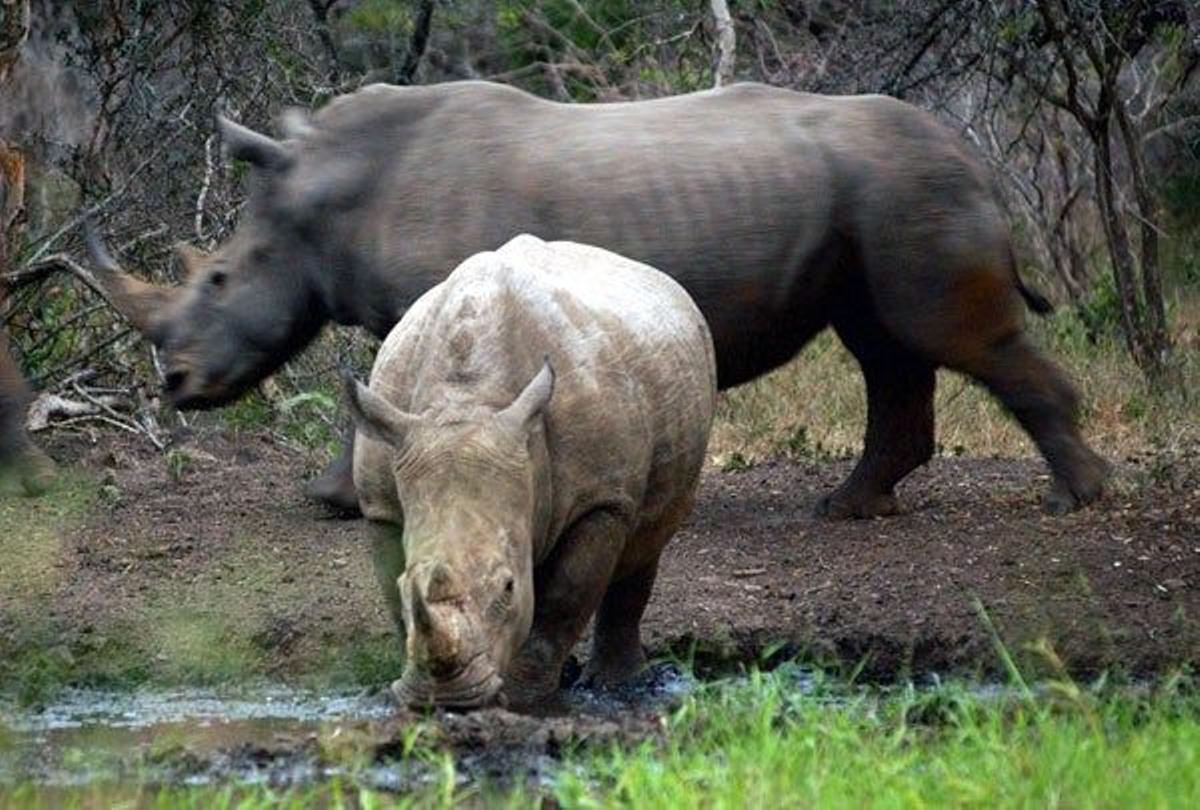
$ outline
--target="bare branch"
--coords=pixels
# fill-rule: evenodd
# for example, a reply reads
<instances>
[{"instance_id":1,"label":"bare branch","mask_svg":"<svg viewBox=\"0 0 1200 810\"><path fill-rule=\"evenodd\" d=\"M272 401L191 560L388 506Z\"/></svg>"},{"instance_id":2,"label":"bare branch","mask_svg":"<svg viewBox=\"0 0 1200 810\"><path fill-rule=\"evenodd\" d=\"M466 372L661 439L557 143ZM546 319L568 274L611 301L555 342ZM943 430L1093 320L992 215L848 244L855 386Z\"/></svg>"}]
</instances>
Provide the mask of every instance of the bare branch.
<instances>
[{"instance_id":1,"label":"bare branch","mask_svg":"<svg viewBox=\"0 0 1200 810\"><path fill-rule=\"evenodd\" d=\"M435 2L435 0L421 0L412 35L403 62L396 72L395 77L395 83L403 85L411 84L428 45Z\"/></svg>"},{"instance_id":2,"label":"bare branch","mask_svg":"<svg viewBox=\"0 0 1200 810\"><path fill-rule=\"evenodd\" d=\"M726 0L711 0L711 8L715 23L718 41L718 56L714 72L714 87L720 87L733 81L735 65L736 35L733 22Z\"/></svg>"}]
</instances>

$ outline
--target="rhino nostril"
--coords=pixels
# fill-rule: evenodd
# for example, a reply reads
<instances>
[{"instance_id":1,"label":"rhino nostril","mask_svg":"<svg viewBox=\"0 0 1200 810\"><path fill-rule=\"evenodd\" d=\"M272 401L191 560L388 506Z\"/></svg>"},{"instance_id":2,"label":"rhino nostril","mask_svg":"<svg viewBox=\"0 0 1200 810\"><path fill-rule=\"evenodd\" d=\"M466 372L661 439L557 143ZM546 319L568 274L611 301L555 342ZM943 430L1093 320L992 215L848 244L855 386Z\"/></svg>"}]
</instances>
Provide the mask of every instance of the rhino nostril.
<instances>
[{"instance_id":1,"label":"rhino nostril","mask_svg":"<svg viewBox=\"0 0 1200 810\"><path fill-rule=\"evenodd\" d=\"M188 375L187 370L172 370L166 373L164 384L167 391L172 392L178 391L183 385Z\"/></svg>"}]
</instances>

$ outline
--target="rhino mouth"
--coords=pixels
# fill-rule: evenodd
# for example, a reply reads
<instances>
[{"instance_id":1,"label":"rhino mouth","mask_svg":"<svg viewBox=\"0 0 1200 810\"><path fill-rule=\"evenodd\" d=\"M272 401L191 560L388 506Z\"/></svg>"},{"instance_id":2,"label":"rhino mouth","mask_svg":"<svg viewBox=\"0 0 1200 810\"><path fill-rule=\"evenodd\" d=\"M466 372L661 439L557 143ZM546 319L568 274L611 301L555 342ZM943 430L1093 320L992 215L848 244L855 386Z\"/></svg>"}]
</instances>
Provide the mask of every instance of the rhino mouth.
<instances>
[{"instance_id":1,"label":"rhino mouth","mask_svg":"<svg viewBox=\"0 0 1200 810\"><path fill-rule=\"evenodd\" d=\"M240 385L231 383L192 371L187 373L177 372L168 372L162 389L176 409L186 411L200 411L209 410L229 404L253 387L251 383Z\"/></svg>"},{"instance_id":2,"label":"rhino mouth","mask_svg":"<svg viewBox=\"0 0 1200 810\"><path fill-rule=\"evenodd\" d=\"M450 675L443 677L435 677L410 665L399 680L393 683L392 690L396 698L403 704L413 708L425 708L433 706L462 709L481 708L495 701L503 685L502 679L486 653L479 653Z\"/></svg>"}]
</instances>

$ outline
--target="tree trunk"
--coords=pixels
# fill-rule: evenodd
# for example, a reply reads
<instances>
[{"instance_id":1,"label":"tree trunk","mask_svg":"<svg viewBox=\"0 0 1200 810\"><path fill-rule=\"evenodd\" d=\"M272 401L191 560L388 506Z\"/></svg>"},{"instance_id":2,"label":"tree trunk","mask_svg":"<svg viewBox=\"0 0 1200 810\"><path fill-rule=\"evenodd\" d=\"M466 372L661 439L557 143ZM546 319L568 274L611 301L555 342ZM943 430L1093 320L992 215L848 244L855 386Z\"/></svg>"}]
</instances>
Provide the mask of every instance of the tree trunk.
<instances>
[{"instance_id":1,"label":"tree trunk","mask_svg":"<svg viewBox=\"0 0 1200 810\"><path fill-rule=\"evenodd\" d=\"M714 87L719 87L733 82L735 61L736 35L733 23L726 0L711 0L711 9L714 17L718 44L718 56L714 74Z\"/></svg>"},{"instance_id":2,"label":"tree trunk","mask_svg":"<svg viewBox=\"0 0 1200 810\"><path fill-rule=\"evenodd\" d=\"M1159 253L1158 206L1148 187L1140 147L1140 140L1123 106L1118 104L1114 110L1129 165L1136 204L1136 215L1140 222L1140 257L1142 289L1144 340L1149 362L1148 373L1155 381L1159 381L1170 366L1171 346L1162 287Z\"/></svg>"},{"instance_id":3,"label":"tree trunk","mask_svg":"<svg viewBox=\"0 0 1200 810\"><path fill-rule=\"evenodd\" d=\"M0 274L9 272L10 250L15 252L15 247L18 243L18 230L23 221L24 207L25 170L23 154L0 139Z\"/></svg>"},{"instance_id":4,"label":"tree trunk","mask_svg":"<svg viewBox=\"0 0 1200 810\"><path fill-rule=\"evenodd\" d=\"M1088 134L1092 138L1095 154L1095 179L1098 203L1116 285L1121 305L1122 325L1129 351L1139 367L1149 374L1150 363L1143 337L1145 333L1142 313L1136 281L1136 270L1127 232L1116 203L1112 168L1111 141L1107 120L1101 120Z\"/></svg>"},{"instance_id":5,"label":"tree trunk","mask_svg":"<svg viewBox=\"0 0 1200 810\"><path fill-rule=\"evenodd\" d=\"M331 83L335 86L340 83L340 69L339 58L328 20L328 13L333 4L334 0L310 0L309 4L316 22L318 35L325 53Z\"/></svg>"},{"instance_id":6,"label":"tree trunk","mask_svg":"<svg viewBox=\"0 0 1200 810\"><path fill-rule=\"evenodd\" d=\"M9 70L19 57L20 51L28 35L30 26L30 0L0 0L0 82L5 79Z\"/></svg>"}]
</instances>

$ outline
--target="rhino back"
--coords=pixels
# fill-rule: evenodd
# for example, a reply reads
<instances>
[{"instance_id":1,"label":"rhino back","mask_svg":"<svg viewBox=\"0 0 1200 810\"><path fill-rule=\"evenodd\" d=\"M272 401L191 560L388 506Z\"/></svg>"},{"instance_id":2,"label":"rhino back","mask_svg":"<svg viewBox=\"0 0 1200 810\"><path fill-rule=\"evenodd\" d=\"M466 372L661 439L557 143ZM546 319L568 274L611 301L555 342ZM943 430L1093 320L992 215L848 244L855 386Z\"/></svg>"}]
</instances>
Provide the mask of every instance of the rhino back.
<instances>
[{"instance_id":1,"label":"rhino back","mask_svg":"<svg viewBox=\"0 0 1200 810\"><path fill-rule=\"evenodd\" d=\"M370 382L402 409L449 421L502 408L514 399L548 356L557 375L546 423L553 502L547 536L553 538L583 512L607 502L636 509L640 519L650 519L689 496L703 460L715 399L716 371L711 339L704 318L685 291L671 279L648 267L594 247L519 236L495 252L472 256L412 308L383 343Z\"/></svg>"},{"instance_id":2,"label":"rhino back","mask_svg":"<svg viewBox=\"0 0 1200 810\"><path fill-rule=\"evenodd\" d=\"M987 180L949 132L915 107L883 97L823 97L750 84L649 101L590 105L559 105L498 84L467 82L418 88L374 88L334 102L319 120L335 150L318 151L311 162L327 172L330 156L360 163L353 237L364 259L350 277L333 280L334 311L354 311L386 299L398 314L463 259L523 232L601 246L655 267L677 279L695 299L713 331L722 388L741 382L783 362L827 323L831 295L846 284L844 256L871 253L888 278L921 272L921 247L949 231L978 246L981 231L1003 233Z\"/></svg>"}]
</instances>

